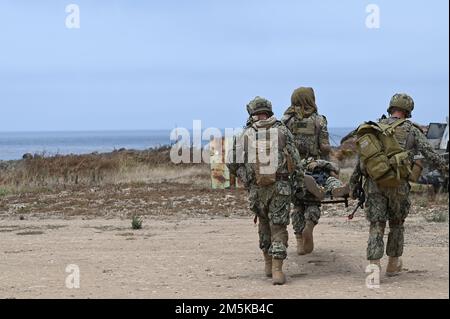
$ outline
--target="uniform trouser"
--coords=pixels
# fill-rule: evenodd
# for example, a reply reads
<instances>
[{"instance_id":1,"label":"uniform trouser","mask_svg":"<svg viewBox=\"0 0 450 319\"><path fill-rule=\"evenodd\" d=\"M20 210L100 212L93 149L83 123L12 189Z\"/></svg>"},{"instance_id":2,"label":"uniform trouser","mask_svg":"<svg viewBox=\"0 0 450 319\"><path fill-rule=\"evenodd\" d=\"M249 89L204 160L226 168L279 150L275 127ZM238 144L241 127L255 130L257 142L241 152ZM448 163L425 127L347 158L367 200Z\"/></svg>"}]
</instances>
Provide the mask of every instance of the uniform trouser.
<instances>
[{"instance_id":1,"label":"uniform trouser","mask_svg":"<svg viewBox=\"0 0 450 319\"><path fill-rule=\"evenodd\" d=\"M368 180L365 186L367 195L366 208L366 218L370 223L370 227L367 251L367 260L374 260L381 259L384 254L384 235L387 222L389 223L389 231L386 248L386 254L391 257L399 257L403 255L404 237L404 222L409 213L410 205L410 201L409 197L410 187L409 183L405 181L398 188L379 188L372 180Z\"/></svg>"},{"instance_id":2,"label":"uniform trouser","mask_svg":"<svg viewBox=\"0 0 450 319\"><path fill-rule=\"evenodd\" d=\"M306 224L306 221L310 221L314 223L314 224L318 224L321 215L321 211L319 205L304 205L300 200L294 199L294 208L291 214L292 223L295 234L301 234ZM343 183L338 179L334 177L329 177L326 182L324 187L326 192L330 193L334 189L343 185ZM309 199L314 200L314 196Z\"/></svg>"},{"instance_id":3,"label":"uniform trouser","mask_svg":"<svg viewBox=\"0 0 450 319\"><path fill-rule=\"evenodd\" d=\"M331 193L333 189L335 189L344 185L343 184L339 179L332 176L327 179L324 188L325 186L325 190L327 193Z\"/></svg>"},{"instance_id":4,"label":"uniform trouser","mask_svg":"<svg viewBox=\"0 0 450 319\"><path fill-rule=\"evenodd\" d=\"M306 225L306 221L310 221L314 223L314 224L318 224L320 218L321 212L319 205L306 205L296 202L295 201L294 207L291 213L291 216L293 228L296 235L302 233Z\"/></svg>"},{"instance_id":5,"label":"uniform trouser","mask_svg":"<svg viewBox=\"0 0 450 319\"><path fill-rule=\"evenodd\" d=\"M259 222L258 226L259 242L259 246L262 251L269 253L274 259L285 259L287 255L288 237L287 225L289 224L289 212L291 197L291 191L289 183L280 181L273 185L264 187L255 187L250 190L250 202L251 208L258 217Z\"/></svg>"}]
</instances>

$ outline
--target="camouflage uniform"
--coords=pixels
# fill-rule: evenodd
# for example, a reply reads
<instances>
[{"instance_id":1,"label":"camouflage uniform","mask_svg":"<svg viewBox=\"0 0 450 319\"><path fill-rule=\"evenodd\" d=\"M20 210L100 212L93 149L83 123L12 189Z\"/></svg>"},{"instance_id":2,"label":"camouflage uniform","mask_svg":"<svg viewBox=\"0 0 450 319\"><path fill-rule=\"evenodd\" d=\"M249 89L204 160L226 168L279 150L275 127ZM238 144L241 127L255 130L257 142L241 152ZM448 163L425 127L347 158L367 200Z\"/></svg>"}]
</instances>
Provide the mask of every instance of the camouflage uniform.
<instances>
[{"instance_id":1,"label":"camouflage uniform","mask_svg":"<svg viewBox=\"0 0 450 319\"><path fill-rule=\"evenodd\" d=\"M275 259L285 259L287 255L288 239L287 225L289 224L289 212L293 191L292 191L294 183L302 186L304 173L301 168L301 164L300 157L293 141L293 136L283 123L277 121L273 115L269 120L274 123L263 129L269 129L273 128L277 130L280 143L278 149L278 166L276 169L276 182L267 186L258 186L256 182L255 164L249 161L246 148L243 163L239 163L236 157L228 161L227 165L231 172L236 174L242 181L249 192L250 209L259 219L258 229L259 239L259 246L262 251L269 254ZM235 141L232 156L239 154L239 144L242 147L245 137L252 134L259 129L254 122L250 120L242 133ZM288 162L286 152L294 163L295 171L291 174L288 169Z\"/></svg>"},{"instance_id":2,"label":"camouflage uniform","mask_svg":"<svg viewBox=\"0 0 450 319\"><path fill-rule=\"evenodd\" d=\"M343 185L342 181L337 178L333 176L331 176L327 178L325 185L325 190L327 193L331 193L332 191L333 190L339 187L342 187Z\"/></svg>"},{"instance_id":3,"label":"camouflage uniform","mask_svg":"<svg viewBox=\"0 0 450 319\"><path fill-rule=\"evenodd\" d=\"M410 186L408 181L404 180L399 187L393 188L387 188L381 187L367 175L362 165L359 161L350 179L350 189L354 190L361 176L365 176L364 189L366 193L366 217L370 224L370 230L367 249L367 260L380 260L384 254L384 242L383 240L386 222L389 221L389 232L386 249L386 254L390 257L399 257L403 255L404 235L404 221L408 215L411 203L409 198ZM395 129L395 137L399 143L404 149L409 151L410 159L412 164L414 156L420 153L428 160L431 165L448 175L448 167L442 158L435 152L418 126L408 120ZM379 123L390 124L399 119L395 117L388 117L390 118L381 119Z\"/></svg>"},{"instance_id":4,"label":"camouflage uniform","mask_svg":"<svg viewBox=\"0 0 450 319\"><path fill-rule=\"evenodd\" d=\"M291 105L286 111L282 119L285 124L293 134L295 143L301 157L306 158L311 157L315 159L323 158L327 159L330 149L329 134L327 128L327 120L325 116L318 114L316 105L314 92L312 88L298 88L293 93L291 99ZM320 208L316 205L310 205L306 206L296 196L293 201L294 205L294 209L291 214L293 226L295 234L301 234L305 226L306 221L309 220L317 224L320 218Z\"/></svg>"}]
</instances>

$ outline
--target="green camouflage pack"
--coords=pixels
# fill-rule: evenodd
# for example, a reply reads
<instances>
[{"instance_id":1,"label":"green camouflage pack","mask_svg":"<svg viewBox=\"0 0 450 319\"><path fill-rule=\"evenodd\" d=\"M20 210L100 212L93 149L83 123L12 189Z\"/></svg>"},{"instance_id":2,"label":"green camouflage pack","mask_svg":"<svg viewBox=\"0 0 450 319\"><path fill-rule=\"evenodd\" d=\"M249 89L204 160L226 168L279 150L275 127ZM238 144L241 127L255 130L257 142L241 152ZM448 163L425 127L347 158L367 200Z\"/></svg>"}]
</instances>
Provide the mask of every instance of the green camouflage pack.
<instances>
[{"instance_id":1,"label":"green camouflage pack","mask_svg":"<svg viewBox=\"0 0 450 319\"><path fill-rule=\"evenodd\" d=\"M356 145L358 154L367 173L379 186L386 187L398 187L402 181L408 179L411 172L411 168L412 164L410 160L409 152L400 145L395 136L395 129L407 120L398 120L390 124L377 123L373 122L367 122L361 125L357 130L357 138Z\"/></svg>"}]
</instances>

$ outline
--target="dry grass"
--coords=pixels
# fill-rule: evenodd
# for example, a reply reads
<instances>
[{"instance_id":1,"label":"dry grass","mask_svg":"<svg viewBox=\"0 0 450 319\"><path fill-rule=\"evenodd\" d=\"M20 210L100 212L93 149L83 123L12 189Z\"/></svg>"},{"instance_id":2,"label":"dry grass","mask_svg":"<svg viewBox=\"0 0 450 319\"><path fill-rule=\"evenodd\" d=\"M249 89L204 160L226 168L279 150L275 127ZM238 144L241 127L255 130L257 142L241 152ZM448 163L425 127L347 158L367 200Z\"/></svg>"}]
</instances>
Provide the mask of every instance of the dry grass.
<instances>
[{"instance_id":1,"label":"dry grass","mask_svg":"<svg viewBox=\"0 0 450 319\"><path fill-rule=\"evenodd\" d=\"M29 159L8 163L2 162L0 166L0 198L10 193L33 192L48 192L65 186L97 186L110 184L131 183L153 183L174 182L184 184L193 184L208 188L211 184L209 165L205 164L173 164L170 159L170 146L140 151L123 150L100 154L96 153L84 155L64 155L48 156L41 154ZM352 143L348 142L344 147L333 150L332 160L339 162L341 167L354 167L354 157L352 151ZM344 181L348 180L350 172L344 168L341 174Z\"/></svg>"},{"instance_id":2,"label":"dry grass","mask_svg":"<svg viewBox=\"0 0 450 319\"><path fill-rule=\"evenodd\" d=\"M433 193L424 192L420 193L416 193L411 197L412 199L412 204L419 207L426 208L431 208L435 206L444 206L449 204L449 194L447 193L441 193L435 194Z\"/></svg>"},{"instance_id":3,"label":"dry grass","mask_svg":"<svg viewBox=\"0 0 450 319\"><path fill-rule=\"evenodd\" d=\"M170 146L142 151L116 151L111 153L80 155L54 156L50 157L42 156L36 156L30 159L14 162L7 166L3 165L0 171L0 197L12 192L33 191L43 191L61 186L80 185L94 186L108 184L136 182L153 182L176 181L182 183L205 183L209 174L208 166L204 164L173 164L170 159Z\"/></svg>"},{"instance_id":4,"label":"dry grass","mask_svg":"<svg viewBox=\"0 0 450 319\"><path fill-rule=\"evenodd\" d=\"M417 211L427 222L442 223L448 223L449 218L448 205L449 201L449 197L448 193L441 193L433 196L429 196L429 194L425 194L417 195L413 198L413 204L417 205Z\"/></svg>"},{"instance_id":5,"label":"dry grass","mask_svg":"<svg viewBox=\"0 0 450 319\"><path fill-rule=\"evenodd\" d=\"M156 167L138 166L129 168L116 173L110 177L110 182L115 184L126 183L154 183L175 182L181 184L193 184L206 187L211 184L211 180L209 167L206 165L201 165L188 167L170 166L160 165Z\"/></svg>"}]
</instances>

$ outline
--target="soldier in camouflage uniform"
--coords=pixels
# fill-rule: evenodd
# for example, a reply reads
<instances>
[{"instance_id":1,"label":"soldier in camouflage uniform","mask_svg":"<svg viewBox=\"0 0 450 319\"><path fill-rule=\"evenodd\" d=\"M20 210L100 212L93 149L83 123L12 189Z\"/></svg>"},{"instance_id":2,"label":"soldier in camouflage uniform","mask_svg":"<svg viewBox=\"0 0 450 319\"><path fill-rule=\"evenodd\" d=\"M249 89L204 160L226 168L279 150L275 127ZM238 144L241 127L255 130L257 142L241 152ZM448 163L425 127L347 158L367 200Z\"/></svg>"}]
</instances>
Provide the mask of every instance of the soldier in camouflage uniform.
<instances>
[{"instance_id":1,"label":"soldier in camouflage uniform","mask_svg":"<svg viewBox=\"0 0 450 319\"><path fill-rule=\"evenodd\" d=\"M325 116L318 114L317 106L315 102L315 98L314 89L307 87L301 87L293 91L291 98L291 106L286 110L282 120L292 133L297 147L302 158L306 158L311 157L315 159L327 159L331 149L329 139L329 134L327 128L327 120ZM318 223L320 216L320 207L317 205L305 205L298 197L294 197L294 208L291 215L293 227L297 240L297 254L302 255L307 254L312 252L314 247L313 240L313 229Z\"/></svg>"},{"instance_id":2,"label":"soldier in camouflage uniform","mask_svg":"<svg viewBox=\"0 0 450 319\"><path fill-rule=\"evenodd\" d=\"M294 144L292 135L282 122L278 121L273 114L271 103L263 98L257 97L246 106L251 117L242 134L236 138L233 149L227 164L230 171L240 178L249 192L250 209L254 212L258 220L259 246L263 253L265 261L265 272L268 277L272 277L273 284L285 284L285 276L282 270L283 260L287 257L288 237L287 226L289 222L289 214L293 184L303 184L303 172L301 168L300 156ZM270 143L270 150L276 159L272 172L266 175L262 174L258 156L256 161L251 156L251 146L256 140L259 144L261 139L266 137L268 132L273 138L270 142L274 141L276 145Z\"/></svg>"},{"instance_id":3,"label":"soldier in camouflage uniform","mask_svg":"<svg viewBox=\"0 0 450 319\"><path fill-rule=\"evenodd\" d=\"M392 188L381 187L369 177L363 166L362 162L359 161L350 179L350 192L356 197L355 192L358 182L363 175L365 179L364 188L366 195L366 217L370 223L370 228L367 251L367 260L381 268L380 261L384 254L384 243L383 239L387 220L389 224L389 233L386 248L386 253L389 257L388 264L386 268L386 275L391 276L397 275L402 269L401 257L403 253L404 239L404 222L409 213L410 205L410 186L408 180L402 180L400 186ZM433 149L426 139L419 126L408 120L395 128L394 136L402 148L408 151L412 164L414 156L421 153L432 166L441 171L444 175L448 177L448 167L444 161ZM391 124L400 119L410 118L414 105L413 99L405 93L393 95L388 109L389 117L380 119L380 123Z\"/></svg>"}]
</instances>

